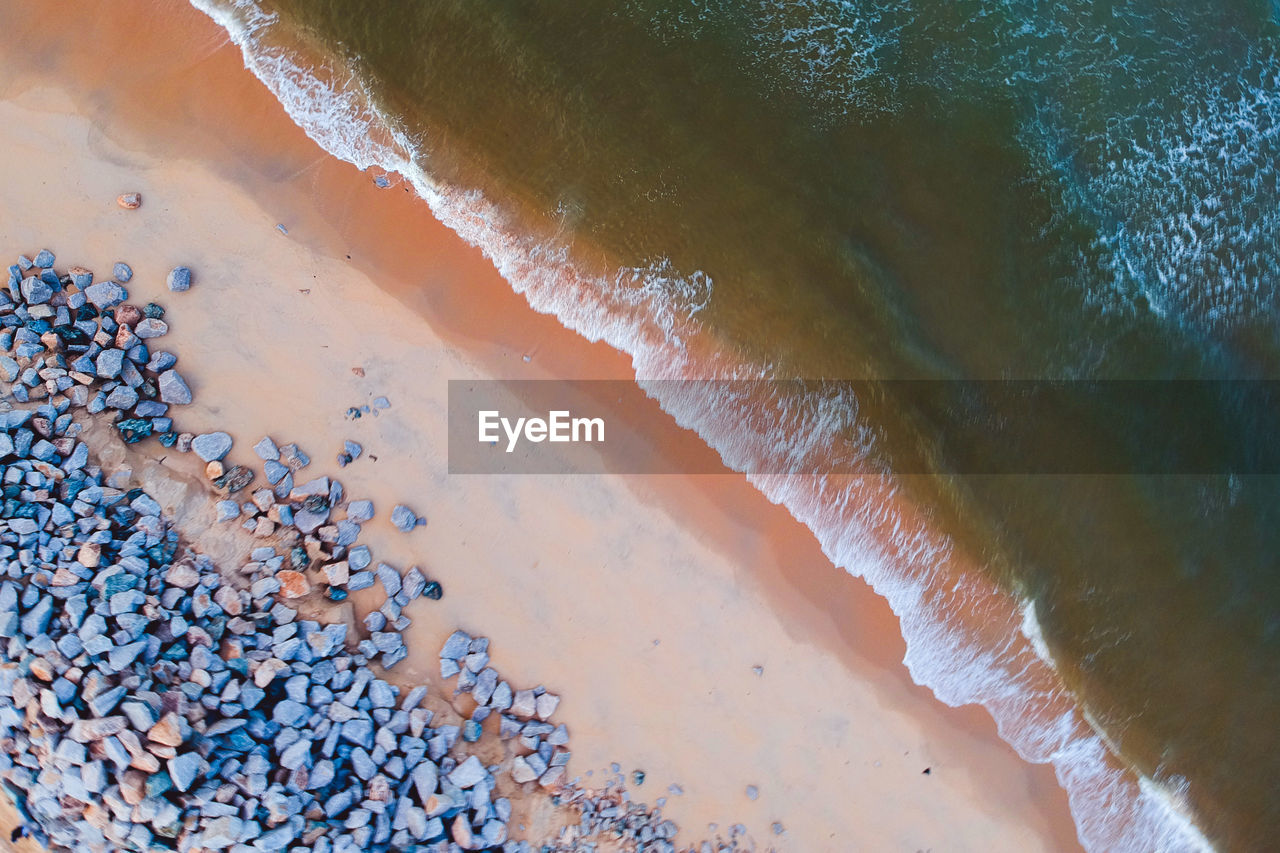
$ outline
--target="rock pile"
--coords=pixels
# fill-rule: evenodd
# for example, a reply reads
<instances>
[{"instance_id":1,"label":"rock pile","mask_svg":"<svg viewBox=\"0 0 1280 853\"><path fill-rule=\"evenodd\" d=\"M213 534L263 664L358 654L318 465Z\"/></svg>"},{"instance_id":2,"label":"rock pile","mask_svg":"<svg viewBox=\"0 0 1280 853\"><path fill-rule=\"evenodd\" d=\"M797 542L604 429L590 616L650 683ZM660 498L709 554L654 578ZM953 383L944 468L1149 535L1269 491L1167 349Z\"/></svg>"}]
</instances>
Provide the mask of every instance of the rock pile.
<instances>
[{"instance_id":1,"label":"rock pile","mask_svg":"<svg viewBox=\"0 0 1280 853\"><path fill-rule=\"evenodd\" d=\"M227 433L177 433L167 407L192 400L168 353L149 351L145 339L164 333L159 306L136 309L118 281L94 283L88 270L54 273L52 252L12 266L7 299L0 293L0 370L14 400L35 406L0 413L0 782L18 807L27 832L54 849L101 851L389 851L533 850L527 841L508 840L512 802L495 794L500 772L529 790L546 789L581 812L582 823L545 850L594 850L596 837L621 838L636 850L673 853L675 825L611 789L599 794L566 784L568 731L550 722L560 699L542 688L515 689L489 665L488 641L455 631L440 652L441 673L477 704L462 726L435 721L422 686L404 692L376 674L406 657L404 608L418 597L440 598L440 587L415 568L403 574L354 543L374 508L368 500L345 503L341 483L320 476L296 487L292 477L311 462L299 448L264 439L255 446L272 488L257 489L243 504L230 498L253 482L253 470L223 464L234 443ZM239 571L220 571L209 558L183 546L157 501L140 489L119 489L104 479L70 412L109 413L126 443L149 438L200 455L215 486L229 497L217 503L219 517L292 537L255 549ZM367 638L354 637L348 625L302 618L296 605L322 588L331 601L377 584L386 600L362 619ZM491 715L510 759L487 767L466 745L479 741Z\"/></svg>"},{"instance_id":2,"label":"rock pile","mask_svg":"<svg viewBox=\"0 0 1280 853\"><path fill-rule=\"evenodd\" d=\"M32 420L52 418L51 405L36 412L9 412L3 421L5 442L14 447L0 467L7 494L0 530L5 579L0 582L0 629L8 661L0 669L0 776L42 840L59 847L101 849L218 849L272 851L301 846L314 850L404 850L449 839L465 850L496 848L505 841L510 802L493 796L495 769L450 753L458 740L458 726L432 726L432 713L419 706L426 692L422 687L405 694L373 673L364 654L347 650L347 625L302 620L284 601L287 569L250 583L224 579L206 557L183 553L154 500L138 490L125 492L105 486L70 424L52 428L50 449L37 451ZM255 553L263 567L279 569L283 559L267 548Z\"/></svg>"}]
</instances>

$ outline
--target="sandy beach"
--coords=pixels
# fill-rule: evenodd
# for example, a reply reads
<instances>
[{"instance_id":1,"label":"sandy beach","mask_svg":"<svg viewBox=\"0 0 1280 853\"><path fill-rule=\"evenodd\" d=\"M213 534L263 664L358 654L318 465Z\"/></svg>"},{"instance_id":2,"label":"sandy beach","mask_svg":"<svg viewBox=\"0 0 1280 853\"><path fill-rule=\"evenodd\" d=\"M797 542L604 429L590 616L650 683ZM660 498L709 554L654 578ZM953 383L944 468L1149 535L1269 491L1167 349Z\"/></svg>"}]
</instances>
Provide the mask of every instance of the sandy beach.
<instances>
[{"instance_id":1,"label":"sandy beach","mask_svg":"<svg viewBox=\"0 0 1280 853\"><path fill-rule=\"evenodd\" d=\"M393 680L441 687L435 653L455 627L492 638L495 665L520 684L543 684L564 698L557 716L572 733L571 775L602 774L613 761L647 776L631 793L647 803L668 796L664 814L680 824L684 844L708 836L707 825L745 824L760 850L1063 850L1077 847L1065 796L1048 767L1025 764L998 736L984 711L946 708L906 675L896 621L880 598L829 564L809 532L731 473L712 477L449 477L445 424L447 380L475 378L630 378L628 362L602 344L590 344L528 308L482 256L441 225L399 183L387 188L315 147L249 73L221 30L188 6L129 2L107 20L75 21L87 50L73 51L48 34L62 14L46 10L5 10L0 21L30 46L31 66L0 70L0 133L7 156L0 188L0 242L12 256L49 247L63 261L106 272L122 258L133 266L132 302L162 301L173 311L168 343L197 396L183 415L186 430L226 429L237 439L230 460L249 463L252 445L264 435L305 448L318 471L340 475L351 496L372 499L381 512L362 537L381 560L425 569L445 587L443 601L417 604L406 639L412 652ZM636 391L656 442L675 454L710 453ZM183 512L184 532L215 555L220 536L211 504ZM429 523L407 535L391 527L385 511L398 502L413 506ZM180 476L197 476L196 461L148 443L144 452ZM180 263L195 271L190 292L168 294L163 275ZM367 455L338 473L335 459L345 438L361 442ZM344 413L383 395L392 405L378 416L349 420ZM125 212L114 203L121 192L141 192L142 208Z\"/></svg>"}]
</instances>

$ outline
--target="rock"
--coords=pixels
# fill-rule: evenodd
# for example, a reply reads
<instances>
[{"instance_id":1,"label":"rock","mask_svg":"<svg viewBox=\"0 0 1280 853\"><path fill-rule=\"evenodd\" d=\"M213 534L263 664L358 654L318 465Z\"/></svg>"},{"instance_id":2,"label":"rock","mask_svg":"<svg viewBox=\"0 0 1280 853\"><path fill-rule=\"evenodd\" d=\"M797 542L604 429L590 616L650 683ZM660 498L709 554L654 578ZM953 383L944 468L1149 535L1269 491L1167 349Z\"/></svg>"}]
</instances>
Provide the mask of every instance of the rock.
<instances>
[{"instance_id":1,"label":"rock","mask_svg":"<svg viewBox=\"0 0 1280 853\"><path fill-rule=\"evenodd\" d=\"M517 756L513 761L511 771L512 780L521 784L534 781L538 778L538 775L529 764L525 757L521 756Z\"/></svg>"},{"instance_id":2,"label":"rock","mask_svg":"<svg viewBox=\"0 0 1280 853\"><path fill-rule=\"evenodd\" d=\"M510 710L513 715L521 719L527 719L532 717L536 711L536 698L532 690L520 690L515 693Z\"/></svg>"},{"instance_id":3,"label":"rock","mask_svg":"<svg viewBox=\"0 0 1280 853\"><path fill-rule=\"evenodd\" d=\"M209 821L206 825L199 841L199 846L211 850L221 850L232 846L236 844L243 832L243 823L240 818L233 816L222 816Z\"/></svg>"},{"instance_id":4,"label":"rock","mask_svg":"<svg viewBox=\"0 0 1280 853\"><path fill-rule=\"evenodd\" d=\"M125 355L120 349L105 349L99 354L95 364L95 370L98 377L106 379L111 379L119 376L124 363Z\"/></svg>"},{"instance_id":5,"label":"rock","mask_svg":"<svg viewBox=\"0 0 1280 853\"><path fill-rule=\"evenodd\" d=\"M190 289L191 283L191 271L188 267L179 266L169 272L166 279L166 284L169 290L173 292L184 292Z\"/></svg>"},{"instance_id":6,"label":"rock","mask_svg":"<svg viewBox=\"0 0 1280 853\"><path fill-rule=\"evenodd\" d=\"M79 720L73 723L68 731L68 737L80 743L86 743L100 740L119 733L125 730L127 726L127 720L122 715L102 718Z\"/></svg>"},{"instance_id":7,"label":"rock","mask_svg":"<svg viewBox=\"0 0 1280 853\"><path fill-rule=\"evenodd\" d=\"M180 791L185 792L189 790L194 783L201 770L203 760L198 753L183 753L168 760L167 765L170 777L175 787Z\"/></svg>"},{"instance_id":8,"label":"rock","mask_svg":"<svg viewBox=\"0 0 1280 853\"><path fill-rule=\"evenodd\" d=\"M93 284L84 290L85 295L89 302L100 310L111 308L124 302L128 297L128 291L118 283L111 281L104 281Z\"/></svg>"},{"instance_id":9,"label":"rock","mask_svg":"<svg viewBox=\"0 0 1280 853\"><path fill-rule=\"evenodd\" d=\"M117 323L128 326L131 328L144 318L142 310L135 305L128 303L119 304L115 309L115 316Z\"/></svg>"},{"instance_id":10,"label":"rock","mask_svg":"<svg viewBox=\"0 0 1280 853\"><path fill-rule=\"evenodd\" d=\"M272 717L273 721L282 725L291 727L299 725L311 716L310 710L307 706L295 701L286 699L277 703L273 711Z\"/></svg>"},{"instance_id":11,"label":"rock","mask_svg":"<svg viewBox=\"0 0 1280 853\"><path fill-rule=\"evenodd\" d=\"M264 473L269 483L274 485L282 481L284 477L289 474L289 469L282 464L273 460L267 460L264 465Z\"/></svg>"},{"instance_id":12,"label":"rock","mask_svg":"<svg viewBox=\"0 0 1280 853\"><path fill-rule=\"evenodd\" d=\"M168 333L168 325L162 320L149 317L138 322L134 330L137 337L146 340L162 336Z\"/></svg>"},{"instance_id":13,"label":"rock","mask_svg":"<svg viewBox=\"0 0 1280 853\"><path fill-rule=\"evenodd\" d=\"M254 471L244 466L234 465L225 471L223 475L214 479L215 487L229 494L237 493L250 485L255 477Z\"/></svg>"},{"instance_id":14,"label":"rock","mask_svg":"<svg viewBox=\"0 0 1280 853\"><path fill-rule=\"evenodd\" d=\"M417 599L422 593L427 583L426 579L417 567L413 567L404 575L402 586L402 592L411 601Z\"/></svg>"},{"instance_id":15,"label":"rock","mask_svg":"<svg viewBox=\"0 0 1280 853\"><path fill-rule=\"evenodd\" d=\"M302 573L290 570L283 570L276 573L276 577L279 581L281 586L280 593L283 597L291 599L303 597L311 592L311 585Z\"/></svg>"},{"instance_id":16,"label":"rock","mask_svg":"<svg viewBox=\"0 0 1280 853\"><path fill-rule=\"evenodd\" d=\"M379 563L376 570L377 577L382 584L388 598L393 598L401 591L402 585L402 580L399 571L392 567L384 563Z\"/></svg>"},{"instance_id":17,"label":"rock","mask_svg":"<svg viewBox=\"0 0 1280 853\"><path fill-rule=\"evenodd\" d=\"M223 500L216 503L216 510L217 512L216 521L220 523L232 520L238 518L240 514L241 508L237 502L229 500Z\"/></svg>"},{"instance_id":18,"label":"rock","mask_svg":"<svg viewBox=\"0 0 1280 853\"><path fill-rule=\"evenodd\" d=\"M294 442L283 446L279 448L280 457L280 461L291 470L296 472L309 465L310 460L306 453L300 450Z\"/></svg>"},{"instance_id":19,"label":"rock","mask_svg":"<svg viewBox=\"0 0 1280 853\"><path fill-rule=\"evenodd\" d=\"M73 283L80 291L92 284L94 273L90 270L81 266L72 266L67 272Z\"/></svg>"},{"instance_id":20,"label":"rock","mask_svg":"<svg viewBox=\"0 0 1280 853\"><path fill-rule=\"evenodd\" d=\"M186 589L194 588L200 582L200 574L191 564L184 562L180 562L172 565L165 575L166 582L173 586Z\"/></svg>"},{"instance_id":21,"label":"rock","mask_svg":"<svg viewBox=\"0 0 1280 853\"><path fill-rule=\"evenodd\" d=\"M229 434L220 431L198 435L193 439L192 446L193 451L203 460L207 462L222 460L232 448L233 440Z\"/></svg>"},{"instance_id":22,"label":"rock","mask_svg":"<svg viewBox=\"0 0 1280 853\"><path fill-rule=\"evenodd\" d=\"M324 569L328 583L334 586L340 586L347 583L350 575L348 562L340 561L325 566Z\"/></svg>"},{"instance_id":23,"label":"rock","mask_svg":"<svg viewBox=\"0 0 1280 853\"><path fill-rule=\"evenodd\" d=\"M374 515L374 508L371 500L360 500L349 503L347 509L347 518L352 521L359 523L363 523L372 519Z\"/></svg>"},{"instance_id":24,"label":"rock","mask_svg":"<svg viewBox=\"0 0 1280 853\"><path fill-rule=\"evenodd\" d=\"M182 729L178 715L171 712L166 714L153 726L148 730L147 735L148 740L161 744L173 747L181 746L183 739Z\"/></svg>"},{"instance_id":25,"label":"rock","mask_svg":"<svg viewBox=\"0 0 1280 853\"><path fill-rule=\"evenodd\" d=\"M449 774L448 779L450 783L464 790L474 787L488 777L488 772L477 756L472 755L462 762Z\"/></svg>"},{"instance_id":26,"label":"rock","mask_svg":"<svg viewBox=\"0 0 1280 853\"><path fill-rule=\"evenodd\" d=\"M567 772L565 766L552 766L546 770L539 779L539 785L548 789L556 789L563 785Z\"/></svg>"},{"instance_id":27,"label":"rock","mask_svg":"<svg viewBox=\"0 0 1280 853\"><path fill-rule=\"evenodd\" d=\"M22 280L20 291L24 301L31 305L46 303L50 300L54 292L51 286L42 279L34 276Z\"/></svg>"},{"instance_id":28,"label":"rock","mask_svg":"<svg viewBox=\"0 0 1280 853\"><path fill-rule=\"evenodd\" d=\"M280 452L274 441L269 437L264 437L259 442L254 445L254 451L263 461L278 461L280 457Z\"/></svg>"},{"instance_id":29,"label":"rock","mask_svg":"<svg viewBox=\"0 0 1280 853\"><path fill-rule=\"evenodd\" d=\"M101 545L96 543L87 543L78 548L76 559L79 563L87 568L93 569L99 566L101 559Z\"/></svg>"},{"instance_id":30,"label":"rock","mask_svg":"<svg viewBox=\"0 0 1280 853\"><path fill-rule=\"evenodd\" d=\"M118 196L117 201L118 206L127 210L134 210L140 207L142 203L142 198L140 193L132 192L134 193L125 193Z\"/></svg>"},{"instance_id":31,"label":"rock","mask_svg":"<svg viewBox=\"0 0 1280 853\"><path fill-rule=\"evenodd\" d=\"M115 262L113 269L113 275L116 280L122 283L128 283L131 279L133 275L133 271L127 263L121 262Z\"/></svg>"},{"instance_id":32,"label":"rock","mask_svg":"<svg viewBox=\"0 0 1280 853\"><path fill-rule=\"evenodd\" d=\"M470 635L461 631L454 631L444 644L439 655L442 658L453 660L460 660L468 654L472 640Z\"/></svg>"},{"instance_id":33,"label":"rock","mask_svg":"<svg viewBox=\"0 0 1280 853\"><path fill-rule=\"evenodd\" d=\"M137 392L126 385L119 385L111 391L106 400L107 406L118 410L126 410L131 408L136 405L139 399Z\"/></svg>"},{"instance_id":34,"label":"rock","mask_svg":"<svg viewBox=\"0 0 1280 853\"><path fill-rule=\"evenodd\" d=\"M418 524L418 516L408 507L404 505L398 505L393 508L391 515L391 520L394 526L403 532L411 532Z\"/></svg>"},{"instance_id":35,"label":"rock","mask_svg":"<svg viewBox=\"0 0 1280 853\"><path fill-rule=\"evenodd\" d=\"M192 394L185 380L176 370L169 370L160 374L158 378L158 386L160 398L166 404L186 405L192 402Z\"/></svg>"},{"instance_id":36,"label":"rock","mask_svg":"<svg viewBox=\"0 0 1280 853\"><path fill-rule=\"evenodd\" d=\"M548 693L544 693L536 698L536 713L538 718L545 721L551 717L558 706L560 699L558 696Z\"/></svg>"}]
</instances>

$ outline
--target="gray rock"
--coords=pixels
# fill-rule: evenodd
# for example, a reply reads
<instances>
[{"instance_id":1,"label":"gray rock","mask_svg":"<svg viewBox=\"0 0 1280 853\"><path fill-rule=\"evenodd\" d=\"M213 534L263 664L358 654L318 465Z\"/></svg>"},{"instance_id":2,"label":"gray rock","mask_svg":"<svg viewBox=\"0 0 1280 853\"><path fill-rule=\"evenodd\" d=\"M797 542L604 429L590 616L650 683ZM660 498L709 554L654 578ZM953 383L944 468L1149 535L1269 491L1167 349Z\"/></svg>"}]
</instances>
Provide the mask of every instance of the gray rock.
<instances>
[{"instance_id":1,"label":"gray rock","mask_svg":"<svg viewBox=\"0 0 1280 853\"><path fill-rule=\"evenodd\" d=\"M162 320L154 318L145 318L139 321L134 330L137 337L145 340L155 338L166 335L168 331L168 324Z\"/></svg>"},{"instance_id":2,"label":"gray rock","mask_svg":"<svg viewBox=\"0 0 1280 853\"><path fill-rule=\"evenodd\" d=\"M446 641L441 650L440 657L451 660L460 660L468 654L472 638L469 634L461 631L455 631Z\"/></svg>"},{"instance_id":3,"label":"gray rock","mask_svg":"<svg viewBox=\"0 0 1280 853\"><path fill-rule=\"evenodd\" d=\"M131 408L138 403L139 397L135 390L126 385L119 385L108 394L106 401L106 406L119 410L126 410Z\"/></svg>"},{"instance_id":4,"label":"gray rock","mask_svg":"<svg viewBox=\"0 0 1280 853\"><path fill-rule=\"evenodd\" d=\"M365 569L371 564L372 560L370 551L367 546L358 546L351 549L348 553L348 562L352 570L359 571Z\"/></svg>"},{"instance_id":5,"label":"gray rock","mask_svg":"<svg viewBox=\"0 0 1280 853\"><path fill-rule=\"evenodd\" d=\"M273 711L273 721L285 726L293 727L299 725L310 717L311 711L306 705L292 700L287 699L277 703Z\"/></svg>"},{"instance_id":6,"label":"gray rock","mask_svg":"<svg viewBox=\"0 0 1280 853\"><path fill-rule=\"evenodd\" d=\"M264 464L264 473L269 483L275 485L280 482L290 473L288 468L279 462L272 460L267 460Z\"/></svg>"},{"instance_id":7,"label":"gray rock","mask_svg":"<svg viewBox=\"0 0 1280 853\"><path fill-rule=\"evenodd\" d=\"M485 669L477 675L476 683L472 690L473 697L478 704L483 706L488 704L498 685L498 673L491 667Z\"/></svg>"},{"instance_id":8,"label":"gray rock","mask_svg":"<svg viewBox=\"0 0 1280 853\"><path fill-rule=\"evenodd\" d=\"M50 300L54 292L51 286L40 278L32 276L22 280L20 290L23 300L30 305L34 305L46 303Z\"/></svg>"},{"instance_id":9,"label":"gray rock","mask_svg":"<svg viewBox=\"0 0 1280 853\"><path fill-rule=\"evenodd\" d=\"M398 505L393 508L391 515L392 524L403 532L411 532L418 524L418 516L408 507L404 505Z\"/></svg>"},{"instance_id":10,"label":"gray rock","mask_svg":"<svg viewBox=\"0 0 1280 853\"><path fill-rule=\"evenodd\" d=\"M286 769L295 770L310 764L311 754L311 741L305 737L283 751L280 755L279 763Z\"/></svg>"},{"instance_id":11,"label":"gray rock","mask_svg":"<svg viewBox=\"0 0 1280 853\"><path fill-rule=\"evenodd\" d=\"M158 721L151 708L143 702L137 701L130 701L125 703L120 707L133 729L140 731L147 731Z\"/></svg>"},{"instance_id":12,"label":"gray rock","mask_svg":"<svg viewBox=\"0 0 1280 853\"><path fill-rule=\"evenodd\" d=\"M200 846L207 849L218 850L225 849L236 844L243 832L243 823L239 817L228 815L213 819L206 825L200 839Z\"/></svg>"},{"instance_id":13,"label":"gray rock","mask_svg":"<svg viewBox=\"0 0 1280 853\"><path fill-rule=\"evenodd\" d=\"M198 753L182 753L168 760L167 765L170 777L175 787L180 791L185 792L189 790L200 773L204 761Z\"/></svg>"},{"instance_id":14,"label":"gray rock","mask_svg":"<svg viewBox=\"0 0 1280 853\"><path fill-rule=\"evenodd\" d=\"M254 452L264 461L278 461L280 457L280 453L278 448L274 441L269 437L264 437L259 442L254 445Z\"/></svg>"},{"instance_id":15,"label":"gray rock","mask_svg":"<svg viewBox=\"0 0 1280 853\"><path fill-rule=\"evenodd\" d=\"M127 263L121 262L115 262L113 269L113 275L115 279L122 283L128 283L131 279L133 275L133 271Z\"/></svg>"},{"instance_id":16,"label":"gray rock","mask_svg":"<svg viewBox=\"0 0 1280 853\"><path fill-rule=\"evenodd\" d=\"M376 679L370 682L369 689L369 696L371 704L376 708L390 708L394 707L395 701L395 694L391 686L386 682L380 679Z\"/></svg>"},{"instance_id":17,"label":"gray rock","mask_svg":"<svg viewBox=\"0 0 1280 853\"><path fill-rule=\"evenodd\" d=\"M513 759L511 773L512 779L516 782L521 784L531 782L537 779L538 775L529 764L527 760L524 756L518 756Z\"/></svg>"},{"instance_id":18,"label":"gray rock","mask_svg":"<svg viewBox=\"0 0 1280 853\"><path fill-rule=\"evenodd\" d=\"M198 435L192 440L192 449L202 460L209 462L223 459L231 449L234 440L229 434L220 431Z\"/></svg>"},{"instance_id":19,"label":"gray rock","mask_svg":"<svg viewBox=\"0 0 1280 853\"><path fill-rule=\"evenodd\" d=\"M448 776L449 782L457 787L465 790L475 786L487 778L488 772L478 757L472 755L456 767Z\"/></svg>"},{"instance_id":20,"label":"gray rock","mask_svg":"<svg viewBox=\"0 0 1280 853\"><path fill-rule=\"evenodd\" d=\"M363 748L357 747L352 752L350 758L356 774L359 778L367 781L373 778L377 771L377 766L372 760L369 754Z\"/></svg>"},{"instance_id":21,"label":"gray rock","mask_svg":"<svg viewBox=\"0 0 1280 853\"><path fill-rule=\"evenodd\" d=\"M185 380L176 370L167 370L158 376L158 387L160 398L164 403L181 405L190 404L193 398L190 390Z\"/></svg>"},{"instance_id":22,"label":"gray rock","mask_svg":"<svg viewBox=\"0 0 1280 853\"><path fill-rule=\"evenodd\" d=\"M533 716L536 711L536 698L532 690L520 690L515 693L510 710L513 715L522 719L527 719Z\"/></svg>"},{"instance_id":23,"label":"gray rock","mask_svg":"<svg viewBox=\"0 0 1280 853\"><path fill-rule=\"evenodd\" d=\"M417 567L412 567L403 578L402 591L408 600L414 600L421 596L427 582L425 577Z\"/></svg>"},{"instance_id":24,"label":"gray rock","mask_svg":"<svg viewBox=\"0 0 1280 853\"><path fill-rule=\"evenodd\" d=\"M539 719L546 720L550 718L554 713L560 701L559 697L550 693L543 693L536 698L536 713Z\"/></svg>"},{"instance_id":25,"label":"gray rock","mask_svg":"<svg viewBox=\"0 0 1280 853\"><path fill-rule=\"evenodd\" d=\"M85 289L84 293L89 302L99 309L103 310L117 306L128 299L128 291L118 283L111 281L103 281L92 285Z\"/></svg>"},{"instance_id":26,"label":"gray rock","mask_svg":"<svg viewBox=\"0 0 1280 853\"><path fill-rule=\"evenodd\" d=\"M513 699L513 692L511 687L508 682L503 681L496 687L488 704L493 709L499 711L505 711L511 707Z\"/></svg>"},{"instance_id":27,"label":"gray rock","mask_svg":"<svg viewBox=\"0 0 1280 853\"><path fill-rule=\"evenodd\" d=\"M95 371L98 377L106 379L112 379L119 376L125 360L125 355L123 351L116 349L104 349L98 356L95 363Z\"/></svg>"},{"instance_id":28,"label":"gray rock","mask_svg":"<svg viewBox=\"0 0 1280 853\"><path fill-rule=\"evenodd\" d=\"M352 521L359 523L367 522L373 518L374 512L372 501L368 500L360 500L349 503L347 509L347 518Z\"/></svg>"},{"instance_id":29,"label":"gray rock","mask_svg":"<svg viewBox=\"0 0 1280 853\"><path fill-rule=\"evenodd\" d=\"M145 641L140 641L112 648L108 657L109 666L113 671L118 672L133 664L148 645Z\"/></svg>"},{"instance_id":30,"label":"gray rock","mask_svg":"<svg viewBox=\"0 0 1280 853\"><path fill-rule=\"evenodd\" d=\"M398 570L387 564L383 563L379 563L376 570L377 576L379 580L382 584L388 597L392 598L400 592L402 585L402 579Z\"/></svg>"},{"instance_id":31,"label":"gray rock","mask_svg":"<svg viewBox=\"0 0 1280 853\"><path fill-rule=\"evenodd\" d=\"M179 266L170 271L166 278L166 284L169 290L173 292L184 292L189 290L191 285L191 271L188 267Z\"/></svg>"}]
</instances>

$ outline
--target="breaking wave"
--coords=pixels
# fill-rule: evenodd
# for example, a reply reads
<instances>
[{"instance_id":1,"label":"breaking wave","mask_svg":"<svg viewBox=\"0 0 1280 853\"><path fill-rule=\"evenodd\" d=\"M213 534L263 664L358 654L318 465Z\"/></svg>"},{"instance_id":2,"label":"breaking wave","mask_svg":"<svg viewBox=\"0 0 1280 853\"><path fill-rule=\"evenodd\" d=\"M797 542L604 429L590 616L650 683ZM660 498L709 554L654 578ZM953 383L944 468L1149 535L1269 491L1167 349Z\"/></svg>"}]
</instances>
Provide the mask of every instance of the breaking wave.
<instances>
[{"instance_id":1,"label":"breaking wave","mask_svg":"<svg viewBox=\"0 0 1280 853\"><path fill-rule=\"evenodd\" d=\"M769 366L738 363L701 345L697 314L709 301L715 285L706 274L681 272L665 259L599 277L576 267L567 244L522 232L495 202L477 192L441 184L414 162L422 144L383 111L352 70L301 45L253 0L192 0L193 4L224 28L242 51L247 68L269 87L296 123L328 152L363 169L376 168L403 174L440 220L482 251L535 310L556 316L566 327L630 354L639 381L681 425L695 429L733 469L776 470L789 466L756 464L771 455L784 454L792 460L829 453L833 433L858 435L852 447L866 449L871 441L856 419L858 401L816 392L807 399L734 396L731 383L717 399L671 397L679 383L648 383L660 379L765 377ZM1210 849L1180 804L1184 780L1143 778L1123 765L1062 684L1038 636L1033 603L1020 602L968 566L944 537L928 525L888 478L871 469L865 477L752 476L752 484L814 531L827 557L853 575L865 578L892 606L907 642L906 664L913 678L950 706L979 702L991 712L1002 736L1028 761L1052 764L1069 797L1080 840L1090 850L1126 851ZM805 39L836 35L835 50L801 52L779 62L830 94L833 109L857 105L858 76L841 75L845 65L874 70L880 43L823 15L821 4L810 3L791 13L808 17L806 35L795 29L763 49L786 54ZM1173 142L1116 171L1125 176L1147 168L1163 175L1183 161ZM1247 102L1222 115L1247 116ZM712 383L690 383L704 391Z\"/></svg>"}]
</instances>

